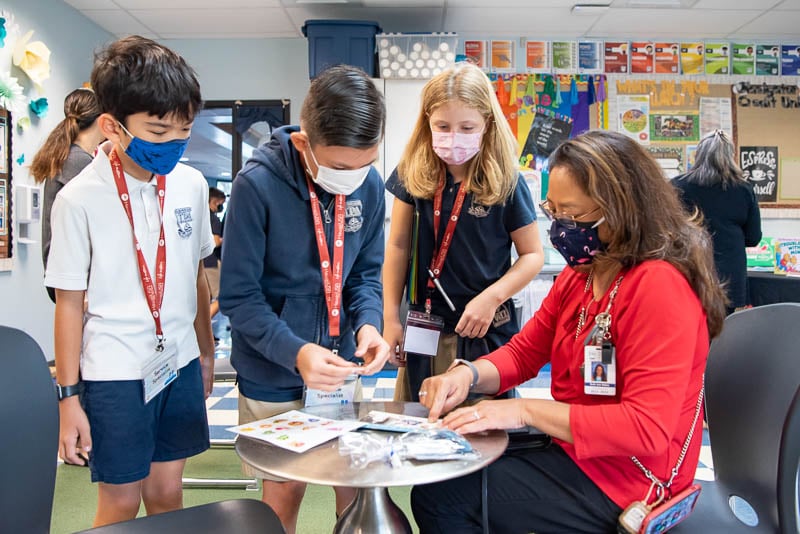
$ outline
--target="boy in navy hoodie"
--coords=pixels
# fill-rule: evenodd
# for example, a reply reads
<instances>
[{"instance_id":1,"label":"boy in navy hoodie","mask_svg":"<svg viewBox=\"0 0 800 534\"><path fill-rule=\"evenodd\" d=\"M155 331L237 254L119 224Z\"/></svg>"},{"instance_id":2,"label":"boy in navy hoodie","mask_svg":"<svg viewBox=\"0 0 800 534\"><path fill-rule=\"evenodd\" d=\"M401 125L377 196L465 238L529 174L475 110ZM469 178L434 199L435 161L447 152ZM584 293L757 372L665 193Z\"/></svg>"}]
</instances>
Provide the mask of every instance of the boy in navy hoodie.
<instances>
[{"instance_id":1,"label":"boy in navy hoodie","mask_svg":"<svg viewBox=\"0 0 800 534\"><path fill-rule=\"evenodd\" d=\"M371 374L382 369L390 350L381 336L382 296L380 275L383 258L385 205L382 179L373 167L384 132L385 108L383 97L363 70L342 66L328 69L313 80L301 111L300 125L277 128L269 141L257 149L235 179L227 213L221 277L220 308L230 319L232 330L232 363L239 375L239 423L250 422L304 406L302 399L340 389L351 374ZM305 484L276 479L264 473L255 474L264 479L263 500L276 511L288 533L294 533ZM337 513L341 513L355 495L352 489L336 488Z\"/></svg>"}]
</instances>

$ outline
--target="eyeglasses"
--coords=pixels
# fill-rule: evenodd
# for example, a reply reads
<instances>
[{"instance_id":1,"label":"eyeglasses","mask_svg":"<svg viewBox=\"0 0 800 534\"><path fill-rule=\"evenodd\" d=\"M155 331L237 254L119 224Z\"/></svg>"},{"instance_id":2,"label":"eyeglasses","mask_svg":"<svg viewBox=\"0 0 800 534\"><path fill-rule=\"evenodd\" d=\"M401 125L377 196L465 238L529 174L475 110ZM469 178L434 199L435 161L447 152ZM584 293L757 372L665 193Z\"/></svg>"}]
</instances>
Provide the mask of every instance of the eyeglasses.
<instances>
[{"instance_id":1,"label":"eyeglasses","mask_svg":"<svg viewBox=\"0 0 800 534\"><path fill-rule=\"evenodd\" d=\"M578 220L599 210L599 206L589 211L579 215L556 214L551 208L549 199L539 203L539 206L547 218L551 221L557 220L559 223L568 228L573 229L577 227L579 222Z\"/></svg>"}]
</instances>

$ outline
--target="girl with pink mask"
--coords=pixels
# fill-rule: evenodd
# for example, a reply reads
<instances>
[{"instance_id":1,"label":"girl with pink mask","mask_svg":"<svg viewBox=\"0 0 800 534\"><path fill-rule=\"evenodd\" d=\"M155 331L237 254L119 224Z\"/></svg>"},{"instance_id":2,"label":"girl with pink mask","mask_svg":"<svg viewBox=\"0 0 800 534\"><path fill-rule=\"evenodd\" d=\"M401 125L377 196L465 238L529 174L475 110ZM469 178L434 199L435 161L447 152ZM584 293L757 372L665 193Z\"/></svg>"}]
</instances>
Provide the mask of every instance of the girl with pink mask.
<instances>
[{"instance_id":1,"label":"girl with pink mask","mask_svg":"<svg viewBox=\"0 0 800 534\"><path fill-rule=\"evenodd\" d=\"M445 372L450 366L468 363L506 343L519 329L511 298L541 270L544 258L531 195L518 169L516 140L505 119L489 79L479 68L463 62L431 79L423 89L421 111L400 163L386 183L386 189L395 196L383 270L384 298L384 338L393 350L393 363L400 365L395 400L418 400L419 387L425 378ZM409 315L400 312L404 292L408 301ZM511 264L511 245L515 247L520 259Z\"/></svg>"}]
</instances>

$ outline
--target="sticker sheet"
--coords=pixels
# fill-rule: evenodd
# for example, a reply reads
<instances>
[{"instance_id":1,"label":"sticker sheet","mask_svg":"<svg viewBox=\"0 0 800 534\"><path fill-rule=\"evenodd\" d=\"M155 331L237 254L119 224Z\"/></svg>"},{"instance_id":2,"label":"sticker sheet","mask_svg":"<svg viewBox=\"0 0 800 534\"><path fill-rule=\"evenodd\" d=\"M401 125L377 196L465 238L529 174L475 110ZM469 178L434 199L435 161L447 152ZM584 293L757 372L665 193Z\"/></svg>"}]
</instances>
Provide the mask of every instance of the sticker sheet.
<instances>
[{"instance_id":1,"label":"sticker sheet","mask_svg":"<svg viewBox=\"0 0 800 534\"><path fill-rule=\"evenodd\" d=\"M363 421L342 421L312 415L295 410L288 412L250 423L236 426L226 429L235 433L264 441L276 446L299 453L303 452L365 425Z\"/></svg>"}]
</instances>

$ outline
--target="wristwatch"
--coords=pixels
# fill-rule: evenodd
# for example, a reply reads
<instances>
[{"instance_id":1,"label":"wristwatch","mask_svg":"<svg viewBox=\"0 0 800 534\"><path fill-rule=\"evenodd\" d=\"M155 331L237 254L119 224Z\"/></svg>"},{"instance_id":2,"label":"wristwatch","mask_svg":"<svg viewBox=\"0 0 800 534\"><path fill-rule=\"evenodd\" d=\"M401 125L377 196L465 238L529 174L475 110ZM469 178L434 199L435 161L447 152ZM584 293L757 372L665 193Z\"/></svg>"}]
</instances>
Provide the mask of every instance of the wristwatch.
<instances>
[{"instance_id":1,"label":"wristwatch","mask_svg":"<svg viewBox=\"0 0 800 534\"><path fill-rule=\"evenodd\" d=\"M478 382L479 378L478 370L476 366L471 362L467 360L461 359L455 359L452 364L448 370L450 370L460 365L464 365L468 367L471 371L472 375L472 379L469 388L470 392Z\"/></svg>"},{"instance_id":2,"label":"wristwatch","mask_svg":"<svg viewBox=\"0 0 800 534\"><path fill-rule=\"evenodd\" d=\"M58 400L60 401L73 396L79 394L80 390L80 382L72 385L67 386L63 386L59 384L56 384L56 391Z\"/></svg>"}]
</instances>

